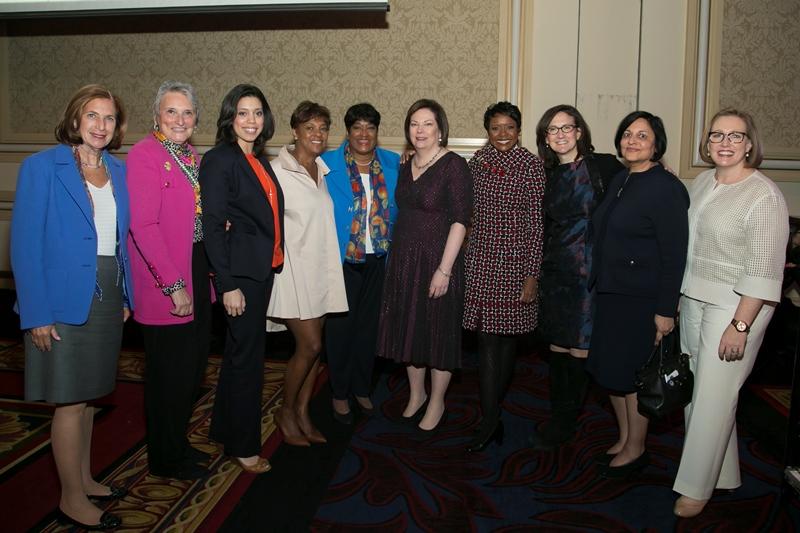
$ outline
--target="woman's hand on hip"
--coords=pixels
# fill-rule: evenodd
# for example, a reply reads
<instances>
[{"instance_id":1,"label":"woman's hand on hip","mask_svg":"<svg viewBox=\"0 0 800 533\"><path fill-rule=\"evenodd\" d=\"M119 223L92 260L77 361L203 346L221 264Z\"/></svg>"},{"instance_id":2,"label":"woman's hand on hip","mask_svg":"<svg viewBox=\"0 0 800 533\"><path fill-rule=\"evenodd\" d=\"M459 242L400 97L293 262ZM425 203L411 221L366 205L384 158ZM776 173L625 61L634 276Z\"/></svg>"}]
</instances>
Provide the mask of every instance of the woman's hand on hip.
<instances>
[{"instance_id":1,"label":"woman's hand on hip","mask_svg":"<svg viewBox=\"0 0 800 533\"><path fill-rule=\"evenodd\" d=\"M245 298L240 289L234 289L236 290L225 292L223 295L223 304L227 313L231 316L235 317L240 316L245 312L246 303Z\"/></svg>"},{"instance_id":2,"label":"woman's hand on hip","mask_svg":"<svg viewBox=\"0 0 800 533\"><path fill-rule=\"evenodd\" d=\"M446 275L437 268L430 283L429 290L429 298L438 298L447 293L449 285L450 277Z\"/></svg>"},{"instance_id":3,"label":"woman's hand on hip","mask_svg":"<svg viewBox=\"0 0 800 533\"><path fill-rule=\"evenodd\" d=\"M192 301L185 287L171 293L170 296L174 306L170 313L176 316L187 316L191 314L193 310L192 307Z\"/></svg>"},{"instance_id":4,"label":"woman's hand on hip","mask_svg":"<svg viewBox=\"0 0 800 533\"><path fill-rule=\"evenodd\" d=\"M656 314L655 313L654 320L656 328L656 335L655 339L654 344L658 344L664 336L670 333L674 329L675 323L674 318L670 317L666 317Z\"/></svg>"},{"instance_id":5,"label":"woman's hand on hip","mask_svg":"<svg viewBox=\"0 0 800 533\"><path fill-rule=\"evenodd\" d=\"M528 276L524 281L521 291L519 299L522 303L528 304L536 300L538 292L538 280L533 276Z\"/></svg>"},{"instance_id":6,"label":"woman's hand on hip","mask_svg":"<svg viewBox=\"0 0 800 533\"><path fill-rule=\"evenodd\" d=\"M737 331L732 325L728 325L724 331L719 344L718 353L720 360L727 361L737 361L742 359L744 354L747 338L747 333Z\"/></svg>"},{"instance_id":7,"label":"woman's hand on hip","mask_svg":"<svg viewBox=\"0 0 800 533\"><path fill-rule=\"evenodd\" d=\"M52 340L60 341L61 339L57 332L54 324L33 328L29 330L34 346L41 351L50 351L52 347Z\"/></svg>"}]
</instances>

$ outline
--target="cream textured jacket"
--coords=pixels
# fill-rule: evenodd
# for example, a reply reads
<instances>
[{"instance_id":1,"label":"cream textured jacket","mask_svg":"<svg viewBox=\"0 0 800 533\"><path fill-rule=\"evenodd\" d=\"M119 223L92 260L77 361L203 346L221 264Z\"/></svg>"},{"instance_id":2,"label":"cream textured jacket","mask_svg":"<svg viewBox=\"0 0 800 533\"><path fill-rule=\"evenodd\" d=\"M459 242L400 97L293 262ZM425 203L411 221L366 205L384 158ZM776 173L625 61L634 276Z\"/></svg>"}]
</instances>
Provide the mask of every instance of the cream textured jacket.
<instances>
[{"instance_id":1,"label":"cream textured jacket","mask_svg":"<svg viewBox=\"0 0 800 533\"><path fill-rule=\"evenodd\" d=\"M788 212L783 195L774 183L758 170L740 182L729 185L717 183L714 168L700 173L690 188L689 235L688 257L681 292L686 296L708 303L737 306L742 295L775 302L780 301L788 233Z\"/></svg>"}]
</instances>

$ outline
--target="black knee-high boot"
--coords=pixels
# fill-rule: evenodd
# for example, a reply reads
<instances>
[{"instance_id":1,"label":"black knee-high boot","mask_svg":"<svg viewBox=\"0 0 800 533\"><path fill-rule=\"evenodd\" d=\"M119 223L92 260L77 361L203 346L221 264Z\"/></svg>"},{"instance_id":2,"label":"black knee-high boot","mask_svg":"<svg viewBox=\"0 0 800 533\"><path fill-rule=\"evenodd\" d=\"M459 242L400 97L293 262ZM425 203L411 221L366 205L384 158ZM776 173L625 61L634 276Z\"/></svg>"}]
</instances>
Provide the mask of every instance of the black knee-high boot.
<instances>
[{"instance_id":1,"label":"black knee-high boot","mask_svg":"<svg viewBox=\"0 0 800 533\"><path fill-rule=\"evenodd\" d=\"M561 353L550 351L550 382L551 420L540 427L531 439L533 448L539 450L552 450L563 444L572 438L576 432L577 420L582 408L589 379L585 371L585 359L573 357L567 353Z\"/></svg>"},{"instance_id":2,"label":"black knee-high boot","mask_svg":"<svg viewBox=\"0 0 800 533\"><path fill-rule=\"evenodd\" d=\"M480 397L482 416L476 435L467 445L466 449L471 452L482 451L492 440L502 440L502 427L500 419L500 400L502 393L503 382L502 367L502 345L498 336L484 333L479 334L479 375Z\"/></svg>"},{"instance_id":3,"label":"black knee-high boot","mask_svg":"<svg viewBox=\"0 0 800 533\"><path fill-rule=\"evenodd\" d=\"M515 367L517 347L517 336L504 336L499 337L500 369L500 391L497 404L501 404L510 386L512 380Z\"/></svg>"}]
</instances>

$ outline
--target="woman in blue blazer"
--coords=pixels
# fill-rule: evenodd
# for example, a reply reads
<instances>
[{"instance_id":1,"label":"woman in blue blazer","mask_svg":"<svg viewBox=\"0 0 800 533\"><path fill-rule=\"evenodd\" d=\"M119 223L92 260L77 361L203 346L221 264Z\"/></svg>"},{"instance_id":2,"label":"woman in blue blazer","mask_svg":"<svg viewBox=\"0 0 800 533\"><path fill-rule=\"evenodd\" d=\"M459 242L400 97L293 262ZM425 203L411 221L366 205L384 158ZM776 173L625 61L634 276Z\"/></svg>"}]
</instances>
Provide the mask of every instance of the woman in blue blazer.
<instances>
[{"instance_id":1,"label":"woman in blue blazer","mask_svg":"<svg viewBox=\"0 0 800 533\"><path fill-rule=\"evenodd\" d=\"M59 507L61 518L79 527L104 530L119 527L122 519L98 508L90 499L107 500L126 496L124 488L105 486L93 480L90 465L90 451L94 409L86 403L113 391L123 326L133 307L130 301L130 272L126 244L129 222L128 196L124 164L106 151L120 147L127 119L121 100L101 85L89 85L79 89L71 99L55 132L59 145L27 158L20 167L11 226L11 259L17 293L17 309L25 336L25 400L56 403L51 435L52 448L62 489Z\"/></svg>"},{"instance_id":2,"label":"woman in blue blazer","mask_svg":"<svg viewBox=\"0 0 800 533\"><path fill-rule=\"evenodd\" d=\"M348 397L353 395L361 410L367 414L372 412L373 406L369 397L375 351L379 308L385 272L386 255L389 249L391 224L396 211L394 200L399 164L399 155L377 147L381 115L370 103L352 105L346 112L344 120L348 136L338 149L323 154L322 158L331 170L325 177L328 190L333 202L335 223L342 261L346 295L349 311L341 314L330 314L326 324L326 348L333 392L333 412L335 420L350 425L353 420Z\"/></svg>"}]
</instances>

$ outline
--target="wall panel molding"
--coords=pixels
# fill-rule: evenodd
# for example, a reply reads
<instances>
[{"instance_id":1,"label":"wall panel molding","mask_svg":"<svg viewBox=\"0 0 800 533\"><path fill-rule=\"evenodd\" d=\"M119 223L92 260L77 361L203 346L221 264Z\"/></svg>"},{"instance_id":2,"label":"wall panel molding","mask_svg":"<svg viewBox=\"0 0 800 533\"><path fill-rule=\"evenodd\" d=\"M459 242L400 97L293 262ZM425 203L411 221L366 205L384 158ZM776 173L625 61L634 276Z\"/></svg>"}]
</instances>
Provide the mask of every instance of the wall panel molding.
<instances>
[{"instance_id":1,"label":"wall panel molding","mask_svg":"<svg viewBox=\"0 0 800 533\"><path fill-rule=\"evenodd\" d=\"M789 19L789 28L796 30L793 20L800 21L800 4L794 1L771 0L757 5L720 0L689 0L687 8L687 39L685 61L684 104L683 108L684 132L682 146L681 177L694 177L709 166L699 158L699 150L708 121L723 106L732 104L752 112L763 138L771 127L785 118L776 114L800 115L797 104L800 100L800 96L789 88L787 101L772 104L772 115L758 103L769 97L762 88L778 85L777 81L763 77L773 74L777 76L791 71L795 85L800 61L797 54L784 54L781 66L771 63L772 68L754 73L746 72L746 61L737 53L730 59L724 52L751 50L756 67L764 63L762 45L772 48L772 40L783 42L798 42L779 33L786 30L782 19ZM800 146L786 146L780 137L783 133L779 132L772 144L765 142L765 159L760 166L774 181L800 181ZM743 16L735 10L757 8L760 14L767 17L766 21L743 15L756 26L744 28L747 33L758 33L755 43L746 43L743 36L735 34L726 37L723 31L742 31L739 27L729 24L727 18L738 18ZM743 70L742 77L729 82L732 86L723 86L723 80L731 77L738 70ZM746 91L739 88L760 75L759 85L748 85ZM784 63L798 64L796 68ZM788 120L795 125L798 120Z\"/></svg>"}]
</instances>

